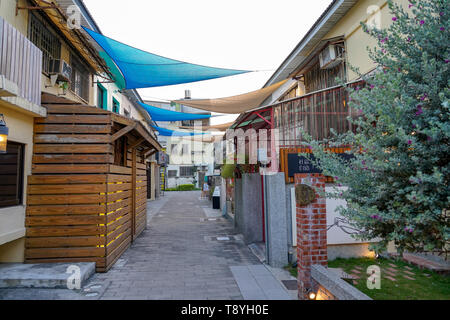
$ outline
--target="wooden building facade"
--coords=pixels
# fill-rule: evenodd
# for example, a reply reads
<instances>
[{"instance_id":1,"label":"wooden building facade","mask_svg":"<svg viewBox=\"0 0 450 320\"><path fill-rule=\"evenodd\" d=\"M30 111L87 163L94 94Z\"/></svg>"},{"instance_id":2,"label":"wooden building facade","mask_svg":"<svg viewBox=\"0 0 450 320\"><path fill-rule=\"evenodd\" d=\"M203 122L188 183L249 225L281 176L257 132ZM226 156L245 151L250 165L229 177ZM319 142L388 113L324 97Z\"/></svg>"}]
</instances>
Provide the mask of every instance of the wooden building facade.
<instances>
[{"instance_id":1,"label":"wooden building facade","mask_svg":"<svg viewBox=\"0 0 450 320\"><path fill-rule=\"evenodd\" d=\"M57 262L95 262L97 272L106 272L146 227L147 183L145 158L160 150L160 145L139 122L98 108L77 104L61 98L49 97L43 103L49 112L46 118L36 118L34 126L34 143L32 173L28 180L27 197L25 262L30 263Z\"/></svg>"}]
</instances>

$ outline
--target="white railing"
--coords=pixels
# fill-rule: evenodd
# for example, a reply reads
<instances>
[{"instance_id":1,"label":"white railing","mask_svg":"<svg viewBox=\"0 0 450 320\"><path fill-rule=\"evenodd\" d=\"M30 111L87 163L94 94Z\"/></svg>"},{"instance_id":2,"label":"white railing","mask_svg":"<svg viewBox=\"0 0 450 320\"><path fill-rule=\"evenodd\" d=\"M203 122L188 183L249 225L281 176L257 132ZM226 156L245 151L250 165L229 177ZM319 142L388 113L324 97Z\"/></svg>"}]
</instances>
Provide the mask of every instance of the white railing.
<instances>
[{"instance_id":1,"label":"white railing","mask_svg":"<svg viewBox=\"0 0 450 320\"><path fill-rule=\"evenodd\" d=\"M7 79L15 83L19 89L19 97L23 98L37 105L41 105L41 87L42 65L42 51L16 29L0 17L0 73Z\"/></svg>"}]
</instances>

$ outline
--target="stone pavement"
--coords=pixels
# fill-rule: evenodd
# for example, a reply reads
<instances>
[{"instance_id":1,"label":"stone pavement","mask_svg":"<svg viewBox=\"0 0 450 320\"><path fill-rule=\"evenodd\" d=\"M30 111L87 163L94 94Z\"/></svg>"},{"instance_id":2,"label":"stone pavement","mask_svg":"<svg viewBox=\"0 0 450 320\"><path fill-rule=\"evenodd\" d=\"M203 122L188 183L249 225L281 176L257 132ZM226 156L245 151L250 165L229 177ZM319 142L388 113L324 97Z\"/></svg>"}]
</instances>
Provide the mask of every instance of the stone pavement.
<instances>
[{"instance_id":1,"label":"stone pavement","mask_svg":"<svg viewBox=\"0 0 450 320\"><path fill-rule=\"evenodd\" d=\"M258 283L266 294L260 299L289 299L289 294L283 295L283 288L270 272L264 273L264 267L244 243L241 236L236 233L230 221L222 217L211 218L211 211L206 208L211 205L209 201L200 199L200 192L166 192L165 196L148 204L148 227L122 256L107 274L95 274L81 290L73 291L62 289L0 289L0 299L106 299L125 300L129 299L148 300L169 300L173 299L188 300L241 300L246 298L247 292L254 290L248 281L242 282L242 271L239 276L240 286L233 273L240 269L254 270L258 277ZM262 277L266 277L266 282Z\"/></svg>"}]
</instances>

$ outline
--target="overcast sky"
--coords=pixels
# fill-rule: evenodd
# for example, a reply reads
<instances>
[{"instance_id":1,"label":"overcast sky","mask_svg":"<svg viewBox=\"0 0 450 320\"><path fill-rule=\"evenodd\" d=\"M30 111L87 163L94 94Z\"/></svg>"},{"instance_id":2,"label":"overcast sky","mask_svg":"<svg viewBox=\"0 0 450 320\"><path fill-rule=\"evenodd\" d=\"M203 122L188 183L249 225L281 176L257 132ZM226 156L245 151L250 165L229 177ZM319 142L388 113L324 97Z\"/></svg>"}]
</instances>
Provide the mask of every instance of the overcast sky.
<instances>
[{"instance_id":1,"label":"overcast sky","mask_svg":"<svg viewBox=\"0 0 450 320\"><path fill-rule=\"evenodd\" d=\"M83 0L104 35L144 50L170 58L198 64L216 67L249 70L262 70L257 72L229 77L186 84L138 90L144 99L156 98L166 100L183 98L185 89L191 90L193 98L215 98L231 96L256 90L261 88L294 48L330 3L330 0L174 0Z\"/></svg>"}]
</instances>

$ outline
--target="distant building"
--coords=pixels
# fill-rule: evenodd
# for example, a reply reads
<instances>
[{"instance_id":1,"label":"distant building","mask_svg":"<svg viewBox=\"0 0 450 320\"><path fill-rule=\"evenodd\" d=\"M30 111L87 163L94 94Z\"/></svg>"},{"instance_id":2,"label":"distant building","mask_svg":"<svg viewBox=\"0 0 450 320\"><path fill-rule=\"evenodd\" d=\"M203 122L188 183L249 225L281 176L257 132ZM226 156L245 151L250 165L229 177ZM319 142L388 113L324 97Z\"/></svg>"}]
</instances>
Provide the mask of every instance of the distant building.
<instances>
[{"instance_id":1,"label":"distant building","mask_svg":"<svg viewBox=\"0 0 450 320\"><path fill-rule=\"evenodd\" d=\"M166 188L174 188L183 184L193 184L197 187L201 188L203 181L205 175L212 175L214 170L213 145L209 142L200 142L201 136L191 137L166 137L159 135L158 142L165 148L170 160L166 174ZM184 131L179 127L190 127L193 129L197 126L206 127L210 125L210 119L203 119L201 120L192 120L165 122L161 121L155 121L157 126L176 131ZM202 114L210 115L210 113L197 109L174 103L157 101L146 100L145 103L162 109L187 113Z\"/></svg>"}]
</instances>

